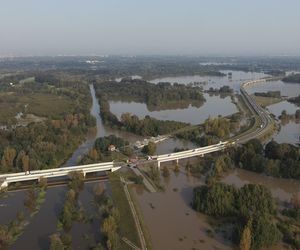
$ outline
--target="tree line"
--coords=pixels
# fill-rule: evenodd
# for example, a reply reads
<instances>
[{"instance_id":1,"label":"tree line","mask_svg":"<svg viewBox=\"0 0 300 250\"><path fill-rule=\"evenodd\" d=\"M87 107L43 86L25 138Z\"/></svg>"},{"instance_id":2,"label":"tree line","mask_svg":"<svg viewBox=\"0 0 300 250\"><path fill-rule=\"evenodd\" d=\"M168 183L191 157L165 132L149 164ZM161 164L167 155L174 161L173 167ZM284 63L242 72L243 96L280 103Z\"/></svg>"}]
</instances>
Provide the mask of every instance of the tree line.
<instances>
[{"instance_id":1,"label":"tree line","mask_svg":"<svg viewBox=\"0 0 300 250\"><path fill-rule=\"evenodd\" d=\"M230 218L233 222L232 237L232 241L239 246L241 250L251 249L256 250L271 247L280 241L283 236L273 221L276 215L276 207L270 191L261 185L251 184L244 185L242 188L238 189L233 186L222 183L215 183L208 186L199 186L194 189L193 198L193 208L197 211L219 218Z\"/></svg>"},{"instance_id":2,"label":"tree line","mask_svg":"<svg viewBox=\"0 0 300 250\"><path fill-rule=\"evenodd\" d=\"M284 143L280 144L272 140L264 147L259 140L253 139L248 142L242 147L237 147L232 150L230 154L232 159L237 167L256 172L261 173L265 173L272 176L285 178L289 178L300 179L300 154L299 147L289 144Z\"/></svg>"},{"instance_id":3,"label":"tree line","mask_svg":"<svg viewBox=\"0 0 300 250\"><path fill-rule=\"evenodd\" d=\"M166 82L155 84L143 80L137 79L131 79L125 78L118 82L113 81L107 82L103 82L95 84L97 96L100 97L105 93L105 94L109 100L117 100L134 101L146 103L149 110L163 109L166 104L176 104L184 102L187 108L189 104L198 107L200 107L205 101L201 87L195 87L189 86L182 84L173 84Z\"/></svg>"}]
</instances>

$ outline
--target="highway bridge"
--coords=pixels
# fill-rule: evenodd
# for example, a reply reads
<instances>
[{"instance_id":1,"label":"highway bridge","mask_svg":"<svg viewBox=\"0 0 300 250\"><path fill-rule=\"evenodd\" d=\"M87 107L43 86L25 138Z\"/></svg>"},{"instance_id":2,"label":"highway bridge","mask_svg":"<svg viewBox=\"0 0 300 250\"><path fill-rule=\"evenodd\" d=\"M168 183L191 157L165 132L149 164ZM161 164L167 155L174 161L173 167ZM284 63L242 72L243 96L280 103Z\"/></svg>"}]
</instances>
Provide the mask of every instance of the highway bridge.
<instances>
[{"instance_id":1,"label":"highway bridge","mask_svg":"<svg viewBox=\"0 0 300 250\"><path fill-rule=\"evenodd\" d=\"M198 156L203 156L207 154L223 150L227 147L236 143L243 143L249 140L263 135L272 122L272 119L268 113L256 103L250 95L246 92L245 87L264 82L271 79L261 79L259 80L249 81L242 84L240 89L242 96L246 104L258 121L255 126L242 134L232 138L230 141L220 142L217 144L199 148L173 153L153 156L152 162L157 162L159 168L161 163L171 161L178 161L182 159ZM6 188L9 183L19 182L33 180L39 180L42 178L49 178L67 176L72 172L79 171L85 175L86 173L106 171L115 171L121 168L125 163L104 162L106 163L100 163L87 165L58 168L52 169L31 171L30 174L21 173L17 173L0 175L0 189ZM143 162L141 161L137 163Z\"/></svg>"},{"instance_id":2,"label":"highway bridge","mask_svg":"<svg viewBox=\"0 0 300 250\"><path fill-rule=\"evenodd\" d=\"M227 147L238 143L238 144L247 142L249 140L262 136L266 131L272 123L272 119L265 109L256 104L255 100L246 92L245 88L256 84L265 82L273 78L265 78L262 79L244 82L241 86L240 89L242 96L247 106L252 113L256 118L258 122L251 128L247 131L239 135L232 138L228 141L223 142L219 142L218 144L208 146L179 152L161 155L153 156L153 160L156 160L159 168L161 163L171 161L176 161L178 164L178 160L198 156L203 156L206 154L224 150Z\"/></svg>"},{"instance_id":3,"label":"highway bridge","mask_svg":"<svg viewBox=\"0 0 300 250\"><path fill-rule=\"evenodd\" d=\"M74 166L59 168L40 170L31 171L26 173L23 172L0 175L0 189L7 188L10 183L22 182L27 181L35 180L39 181L43 178L49 179L50 178L69 176L70 173L76 171L83 173L84 177L88 173L96 172L111 171L115 171L121 168L121 164L116 163L112 162L107 162L103 163L99 163L79 166Z\"/></svg>"},{"instance_id":4,"label":"highway bridge","mask_svg":"<svg viewBox=\"0 0 300 250\"><path fill-rule=\"evenodd\" d=\"M230 144L227 140L226 142L220 142L217 144L204 147L197 148L195 149L189 150L173 153L161 155L154 156L153 159L157 161L158 166L160 169L160 164L164 162L172 161L176 161L178 165L178 160L183 159L198 156L203 156L206 154L215 152L223 150Z\"/></svg>"}]
</instances>

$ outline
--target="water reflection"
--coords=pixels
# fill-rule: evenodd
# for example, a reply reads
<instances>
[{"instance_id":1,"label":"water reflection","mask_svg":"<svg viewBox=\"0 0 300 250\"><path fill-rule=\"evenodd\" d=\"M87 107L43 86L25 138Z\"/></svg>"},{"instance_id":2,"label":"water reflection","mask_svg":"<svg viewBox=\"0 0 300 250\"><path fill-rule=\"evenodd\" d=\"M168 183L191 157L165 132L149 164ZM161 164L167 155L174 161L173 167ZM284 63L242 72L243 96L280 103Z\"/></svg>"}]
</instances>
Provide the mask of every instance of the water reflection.
<instances>
[{"instance_id":1,"label":"water reflection","mask_svg":"<svg viewBox=\"0 0 300 250\"><path fill-rule=\"evenodd\" d=\"M132 102L110 101L110 110L120 119L122 114L128 112L136 115L140 118L143 118L147 115L160 120L171 120L190 123L193 124L198 124L202 123L209 117L216 117L219 115L226 116L238 112L236 106L231 102L231 98L229 96L225 98L221 98L218 96L209 96L208 94L204 94L206 101L203 106L199 108L190 106L184 109L173 109L157 111L149 111L146 104L142 103Z\"/></svg>"},{"instance_id":2,"label":"water reflection","mask_svg":"<svg viewBox=\"0 0 300 250\"><path fill-rule=\"evenodd\" d=\"M281 126L280 131L273 136L273 139L279 143L283 143L298 144L300 141L300 123L296 123L295 121L290 121L286 124Z\"/></svg>"},{"instance_id":3,"label":"water reflection","mask_svg":"<svg viewBox=\"0 0 300 250\"><path fill-rule=\"evenodd\" d=\"M50 243L49 236L55 232L56 232L57 221L62 209L64 199L66 190L66 187L58 187L54 188L47 190L45 202L42 205L40 210L31 220L29 224L25 229L24 233L22 234L11 248L16 250L27 249L33 250L44 249L49 249Z\"/></svg>"},{"instance_id":4,"label":"water reflection","mask_svg":"<svg viewBox=\"0 0 300 250\"><path fill-rule=\"evenodd\" d=\"M258 72L250 72L223 70L219 72L221 72L227 75L231 72L232 73L232 77L230 78L226 76L225 77L209 76L201 76L197 75L191 76L183 76L167 77L155 79L151 80L150 82L154 83L165 82L176 83L187 84L197 82L203 83L203 88L206 90L210 88L211 87L218 88L225 85L228 85L236 91L239 91L240 87L240 84L244 81L255 79L257 79L268 76L266 74Z\"/></svg>"},{"instance_id":5,"label":"water reflection","mask_svg":"<svg viewBox=\"0 0 300 250\"><path fill-rule=\"evenodd\" d=\"M298 107L294 104L287 101L282 101L282 102L271 105L267 107L269 111L275 115L277 117L279 117L280 116L282 111L284 110L287 111L288 114L294 115L297 110L300 109L299 107Z\"/></svg>"},{"instance_id":6,"label":"water reflection","mask_svg":"<svg viewBox=\"0 0 300 250\"><path fill-rule=\"evenodd\" d=\"M280 91L282 96L293 97L300 95L300 84L291 83L287 83L280 81L269 81L271 82L260 83L251 87L248 87L247 90L250 94L257 92L277 91Z\"/></svg>"}]
</instances>

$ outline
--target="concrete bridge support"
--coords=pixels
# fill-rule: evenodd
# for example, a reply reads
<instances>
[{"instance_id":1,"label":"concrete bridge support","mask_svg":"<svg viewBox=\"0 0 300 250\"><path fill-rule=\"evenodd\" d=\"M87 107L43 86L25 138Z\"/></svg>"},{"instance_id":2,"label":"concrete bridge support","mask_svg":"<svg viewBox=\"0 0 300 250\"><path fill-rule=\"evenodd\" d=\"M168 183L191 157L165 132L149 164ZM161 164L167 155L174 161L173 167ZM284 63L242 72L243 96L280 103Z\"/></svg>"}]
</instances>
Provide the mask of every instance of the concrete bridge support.
<instances>
[{"instance_id":1,"label":"concrete bridge support","mask_svg":"<svg viewBox=\"0 0 300 250\"><path fill-rule=\"evenodd\" d=\"M2 183L1 181L0 190L6 189L8 186L8 182L7 181L3 181Z\"/></svg>"},{"instance_id":2,"label":"concrete bridge support","mask_svg":"<svg viewBox=\"0 0 300 250\"><path fill-rule=\"evenodd\" d=\"M111 172L114 172L120 169L122 167L113 167L112 169L111 167Z\"/></svg>"}]
</instances>

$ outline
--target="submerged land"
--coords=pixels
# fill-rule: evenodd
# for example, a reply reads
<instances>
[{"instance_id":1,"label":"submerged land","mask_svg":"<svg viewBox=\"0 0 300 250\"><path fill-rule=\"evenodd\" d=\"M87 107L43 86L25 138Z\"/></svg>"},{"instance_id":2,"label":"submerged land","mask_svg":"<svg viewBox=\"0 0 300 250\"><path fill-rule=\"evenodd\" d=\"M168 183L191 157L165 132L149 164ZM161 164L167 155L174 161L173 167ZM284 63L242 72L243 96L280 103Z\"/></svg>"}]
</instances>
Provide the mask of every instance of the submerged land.
<instances>
[{"instance_id":1,"label":"submerged land","mask_svg":"<svg viewBox=\"0 0 300 250\"><path fill-rule=\"evenodd\" d=\"M299 98L300 86L299 80L300 58L233 58L183 57L114 57L47 57L4 59L0 60L0 174L28 173L41 170L113 161L121 167L117 172L86 173L74 171L64 178L41 178L37 181L16 182L1 190L0 205L0 249L70 249L272 249L298 249L300 245L300 122ZM157 164L159 155L172 158L176 153L188 151L192 155L198 148L219 145L224 142L228 143L222 149L211 153L171 160Z\"/></svg>"}]
</instances>

